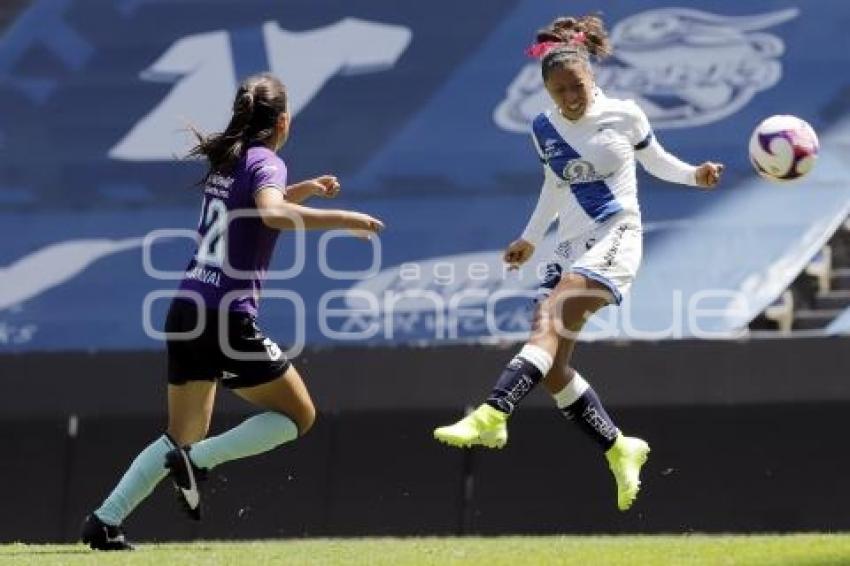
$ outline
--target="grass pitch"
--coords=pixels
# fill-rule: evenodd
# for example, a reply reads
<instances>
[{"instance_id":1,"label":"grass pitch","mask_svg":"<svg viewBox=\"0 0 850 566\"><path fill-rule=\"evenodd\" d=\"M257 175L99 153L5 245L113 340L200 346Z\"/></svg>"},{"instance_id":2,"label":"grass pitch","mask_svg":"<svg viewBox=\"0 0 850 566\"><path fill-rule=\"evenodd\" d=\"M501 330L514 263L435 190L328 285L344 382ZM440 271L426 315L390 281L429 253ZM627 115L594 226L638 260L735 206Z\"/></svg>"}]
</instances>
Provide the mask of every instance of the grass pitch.
<instances>
[{"instance_id":1,"label":"grass pitch","mask_svg":"<svg viewBox=\"0 0 850 566\"><path fill-rule=\"evenodd\" d=\"M16 544L0 545L0 564L60 566L93 565L163 566L174 565L210 566L318 565L325 566L357 565L368 566L524 566L567 565L596 566L716 566L720 565L809 566L850 566L850 535L813 534L781 536L719 536L697 535L675 536L586 536L463 538L405 538L323 539L243 542L199 542L187 544L140 544L136 553L96 553L81 545L34 545Z\"/></svg>"}]
</instances>

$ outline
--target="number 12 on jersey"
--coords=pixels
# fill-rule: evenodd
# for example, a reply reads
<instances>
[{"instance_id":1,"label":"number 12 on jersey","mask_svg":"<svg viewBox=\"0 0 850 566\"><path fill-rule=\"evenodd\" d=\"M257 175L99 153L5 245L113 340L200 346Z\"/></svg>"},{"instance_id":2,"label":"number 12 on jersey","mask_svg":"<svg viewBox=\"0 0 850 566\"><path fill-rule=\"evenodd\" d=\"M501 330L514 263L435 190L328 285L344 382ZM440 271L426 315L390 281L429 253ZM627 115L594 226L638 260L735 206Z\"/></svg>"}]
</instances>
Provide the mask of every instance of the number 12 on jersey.
<instances>
[{"instance_id":1,"label":"number 12 on jersey","mask_svg":"<svg viewBox=\"0 0 850 566\"><path fill-rule=\"evenodd\" d=\"M196 260L200 263L219 268L223 266L226 258L227 241L226 237L227 223L227 206L221 199L206 196L203 205L198 229L200 236L200 241L196 255Z\"/></svg>"}]
</instances>

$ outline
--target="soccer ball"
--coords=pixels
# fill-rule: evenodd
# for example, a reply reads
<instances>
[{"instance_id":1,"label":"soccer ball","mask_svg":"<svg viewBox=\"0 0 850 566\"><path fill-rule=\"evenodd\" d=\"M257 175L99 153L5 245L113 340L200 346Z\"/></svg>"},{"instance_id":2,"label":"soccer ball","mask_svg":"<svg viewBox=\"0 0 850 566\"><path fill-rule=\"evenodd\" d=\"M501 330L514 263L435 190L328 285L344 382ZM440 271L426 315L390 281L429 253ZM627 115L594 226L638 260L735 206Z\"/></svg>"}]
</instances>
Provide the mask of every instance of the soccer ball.
<instances>
[{"instance_id":1,"label":"soccer ball","mask_svg":"<svg viewBox=\"0 0 850 566\"><path fill-rule=\"evenodd\" d=\"M816 133L806 121L791 115L775 115L764 120L755 129L749 142L749 154L751 162L759 174L767 180L781 182L797 179L807 174L813 169L819 150L819 143Z\"/></svg>"}]
</instances>

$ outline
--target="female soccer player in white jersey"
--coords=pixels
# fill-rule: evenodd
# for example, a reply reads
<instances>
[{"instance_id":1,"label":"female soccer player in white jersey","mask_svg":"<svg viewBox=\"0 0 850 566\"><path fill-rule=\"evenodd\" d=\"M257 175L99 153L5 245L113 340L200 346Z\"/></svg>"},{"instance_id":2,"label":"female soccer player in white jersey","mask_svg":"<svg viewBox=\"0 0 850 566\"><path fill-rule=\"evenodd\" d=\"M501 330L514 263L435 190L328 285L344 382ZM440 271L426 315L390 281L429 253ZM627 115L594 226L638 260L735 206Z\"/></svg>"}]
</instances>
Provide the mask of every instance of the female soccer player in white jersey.
<instances>
[{"instance_id":1,"label":"female soccer player in white jersey","mask_svg":"<svg viewBox=\"0 0 850 566\"><path fill-rule=\"evenodd\" d=\"M311 195L334 197L340 188L335 177L326 176L286 186L286 164L275 154L288 138L290 119L285 88L275 76L263 74L247 78L236 93L231 120L223 133L204 136L196 132L198 143L191 154L206 158L210 167L205 178L198 250L189 263L177 297L172 302L166 321L168 360L168 430L138 455L111 494L85 521L81 539L96 550L132 550L124 535L122 522L169 472L191 517L200 519L200 494L196 481L208 470L223 463L265 452L305 434L314 423L315 409L301 377L276 344L265 336L257 324L258 301L279 231L299 228L316 229L342 228L365 234L380 231L383 223L367 215L350 211L314 209L298 205ZM218 382L263 410L227 432L206 439ZM241 218L230 217L236 211Z\"/></svg>"},{"instance_id":2,"label":"female soccer player in white jersey","mask_svg":"<svg viewBox=\"0 0 850 566\"><path fill-rule=\"evenodd\" d=\"M544 168L544 182L539 201L522 236L508 246L503 259L514 268L528 261L555 216L559 218L558 246L541 287L530 339L504 369L486 402L456 424L435 429L435 438L458 448L474 445L501 448L507 441L506 420L529 391L541 381L565 416L574 421L604 450L617 484L617 504L622 511L630 508L640 488L639 474L650 448L642 439L627 437L618 429L588 382L569 363L578 333L590 315L610 302L618 305L634 280L641 258L641 220L637 197L635 162L639 161L650 174L670 182L709 188L718 183L723 166L709 161L695 168L668 154L654 137L644 112L632 101L609 98L595 85L590 59L607 57L612 51L602 20L595 16L558 18L539 32L528 54L540 58L544 85L555 106L534 118L532 138Z\"/></svg>"}]
</instances>

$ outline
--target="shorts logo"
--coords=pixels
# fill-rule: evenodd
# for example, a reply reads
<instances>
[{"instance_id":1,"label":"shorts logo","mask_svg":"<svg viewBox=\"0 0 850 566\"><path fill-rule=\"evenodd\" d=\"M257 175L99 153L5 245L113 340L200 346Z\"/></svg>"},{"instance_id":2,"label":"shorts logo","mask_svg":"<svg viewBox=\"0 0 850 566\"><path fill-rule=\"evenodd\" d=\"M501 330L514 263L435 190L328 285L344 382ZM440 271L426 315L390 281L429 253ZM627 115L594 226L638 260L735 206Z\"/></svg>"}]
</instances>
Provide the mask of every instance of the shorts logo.
<instances>
[{"instance_id":1,"label":"shorts logo","mask_svg":"<svg viewBox=\"0 0 850 566\"><path fill-rule=\"evenodd\" d=\"M604 256L605 267L610 267L612 266L621 245L622 239L625 233L631 227L627 224L622 224L616 228L616 232L611 246Z\"/></svg>"},{"instance_id":2,"label":"shorts logo","mask_svg":"<svg viewBox=\"0 0 850 566\"><path fill-rule=\"evenodd\" d=\"M276 361L282 357L282 353L278 345L269 338L264 338L263 344L266 349L271 361Z\"/></svg>"},{"instance_id":3,"label":"shorts logo","mask_svg":"<svg viewBox=\"0 0 850 566\"><path fill-rule=\"evenodd\" d=\"M786 45L777 35L763 31L797 18L801 10L792 8L751 15L727 16L689 8L661 8L636 13L615 23L610 35L615 50L611 62L597 66L596 81L601 89L614 98L635 99L657 129L689 127L713 123L735 114L745 107L757 93L773 88L782 77L782 57ZM522 67L508 88L506 97L494 111L494 120L501 129L517 133L527 133L528 125L541 110L552 105L540 76L539 64L535 62Z\"/></svg>"}]
</instances>

